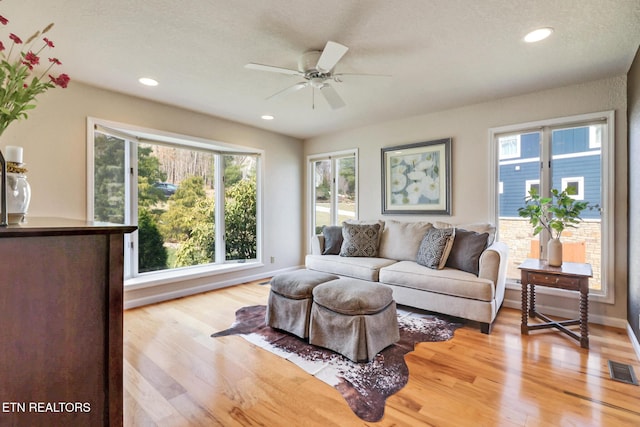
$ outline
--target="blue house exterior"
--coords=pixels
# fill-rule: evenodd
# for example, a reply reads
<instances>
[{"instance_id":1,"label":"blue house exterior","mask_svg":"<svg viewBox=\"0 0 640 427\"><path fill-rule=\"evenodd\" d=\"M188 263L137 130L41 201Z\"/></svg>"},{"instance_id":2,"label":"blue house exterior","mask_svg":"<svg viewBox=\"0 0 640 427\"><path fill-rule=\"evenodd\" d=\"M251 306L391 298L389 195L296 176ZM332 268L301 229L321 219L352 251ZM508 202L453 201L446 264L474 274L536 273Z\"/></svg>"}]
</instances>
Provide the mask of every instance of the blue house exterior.
<instances>
[{"instance_id":1,"label":"blue house exterior","mask_svg":"<svg viewBox=\"0 0 640 427\"><path fill-rule=\"evenodd\" d=\"M574 187L577 193L577 198L587 201L591 204L601 204L601 145L593 127L583 125L583 127L555 130L552 135L552 151L551 155L552 187L561 190L569 186ZM518 217L518 208L524 206L526 196L532 186L539 186L540 170L540 132L532 132L508 138L500 143L507 145L500 152L499 170L500 192L499 199L500 217ZM583 219L600 219L599 210L585 210L581 215Z\"/></svg>"}]
</instances>

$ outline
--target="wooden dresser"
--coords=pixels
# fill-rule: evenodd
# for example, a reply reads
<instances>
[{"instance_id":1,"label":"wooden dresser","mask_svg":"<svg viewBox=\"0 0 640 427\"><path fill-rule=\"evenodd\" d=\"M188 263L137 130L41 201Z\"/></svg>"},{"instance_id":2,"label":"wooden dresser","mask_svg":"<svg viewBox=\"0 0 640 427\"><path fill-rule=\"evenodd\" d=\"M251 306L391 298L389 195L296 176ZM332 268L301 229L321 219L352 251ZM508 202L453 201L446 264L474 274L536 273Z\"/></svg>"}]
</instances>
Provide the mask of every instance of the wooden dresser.
<instances>
[{"instance_id":1,"label":"wooden dresser","mask_svg":"<svg viewBox=\"0 0 640 427\"><path fill-rule=\"evenodd\" d=\"M123 418L123 235L134 231L135 227L104 224L54 218L28 218L28 223L0 228L0 426L121 426Z\"/></svg>"}]
</instances>

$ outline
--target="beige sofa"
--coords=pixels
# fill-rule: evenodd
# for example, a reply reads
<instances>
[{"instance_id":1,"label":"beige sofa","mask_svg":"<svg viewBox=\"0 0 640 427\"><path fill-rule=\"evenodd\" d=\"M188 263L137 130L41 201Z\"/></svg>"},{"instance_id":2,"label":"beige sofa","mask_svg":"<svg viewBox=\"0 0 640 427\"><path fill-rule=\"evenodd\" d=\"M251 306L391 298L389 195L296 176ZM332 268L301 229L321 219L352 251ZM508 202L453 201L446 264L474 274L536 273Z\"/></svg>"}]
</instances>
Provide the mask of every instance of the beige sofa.
<instances>
[{"instance_id":1,"label":"beige sofa","mask_svg":"<svg viewBox=\"0 0 640 427\"><path fill-rule=\"evenodd\" d=\"M480 252L478 263L478 275L446 266L440 269L423 266L416 262L416 255L426 231L432 227L439 228L454 227L450 224L421 222L388 221L377 221L382 226L377 257L354 257L331 254L323 255L325 248L325 239L323 234L314 236L312 243L312 252L306 256L305 264L307 269L381 283L392 288L394 300L399 304L480 322L482 332L489 334L499 309L504 299L508 248L504 243L494 241L495 228L488 224L474 224L457 226L456 230L466 230L481 233L487 232L487 247Z\"/></svg>"}]
</instances>

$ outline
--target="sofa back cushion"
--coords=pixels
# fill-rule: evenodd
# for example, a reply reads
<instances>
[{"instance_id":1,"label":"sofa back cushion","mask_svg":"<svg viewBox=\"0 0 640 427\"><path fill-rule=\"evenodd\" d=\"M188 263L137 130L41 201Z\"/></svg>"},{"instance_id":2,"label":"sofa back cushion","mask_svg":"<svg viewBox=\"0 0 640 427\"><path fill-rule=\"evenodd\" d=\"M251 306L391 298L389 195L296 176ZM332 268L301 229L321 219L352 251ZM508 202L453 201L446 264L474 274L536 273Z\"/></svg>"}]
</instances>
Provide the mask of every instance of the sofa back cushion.
<instances>
[{"instance_id":1,"label":"sofa back cushion","mask_svg":"<svg viewBox=\"0 0 640 427\"><path fill-rule=\"evenodd\" d=\"M352 224L344 221L342 228L343 241L339 255L345 257L377 257L379 245L381 228L380 224Z\"/></svg>"},{"instance_id":2,"label":"sofa back cushion","mask_svg":"<svg viewBox=\"0 0 640 427\"><path fill-rule=\"evenodd\" d=\"M402 261L414 261L422 240L427 231L433 226L428 222L409 222L403 221L387 220L382 235L378 257Z\"/></svg>"},{"instance_id":3,"label":"sofa back cushion","mask_svg":"<svg viewBox=\"0 0 640 427\"><path fill-rule=\"evenodd\" d=\"M434 269L440 269L444 268L449 252L451 249L455 235L455 228L450 228L442 229L430 228L424 236L419 247L415 260L419 264Z\"/></svg>"}]
</instances>

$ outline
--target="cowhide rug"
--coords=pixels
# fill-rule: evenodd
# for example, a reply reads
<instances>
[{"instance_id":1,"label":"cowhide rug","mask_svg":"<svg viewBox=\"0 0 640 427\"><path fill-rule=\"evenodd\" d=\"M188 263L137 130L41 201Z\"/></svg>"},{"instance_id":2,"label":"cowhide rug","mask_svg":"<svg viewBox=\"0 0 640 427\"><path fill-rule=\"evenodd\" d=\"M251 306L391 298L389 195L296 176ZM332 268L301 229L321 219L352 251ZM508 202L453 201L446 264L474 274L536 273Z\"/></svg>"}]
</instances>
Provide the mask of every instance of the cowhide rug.
<instances>
[{"instance_id":1,"label":"cowhide rug","mask_svg":"<svg viewBox=\"0 0 640 427\"><path fill-rule=\"evenodd\" d=\"M430 342L445 341L452 338L455 330L461 326L438 317L398 309L398 319L400 331L400 340L382 351L369 363L356 363L333 351L311 345L307 342L291 334L270 327L265 324L266 306L261 305L240 308L236 313L236 320L229 329L213 334L212 337L239 335L254 344L294 363L307 372L334 387L341 393L354 413L364 420L372 422L378 421L383 417L386 399L406 385L409 373L403 356L414 350L414 346L420 342Z\"/></svg>"}]
</instances>

